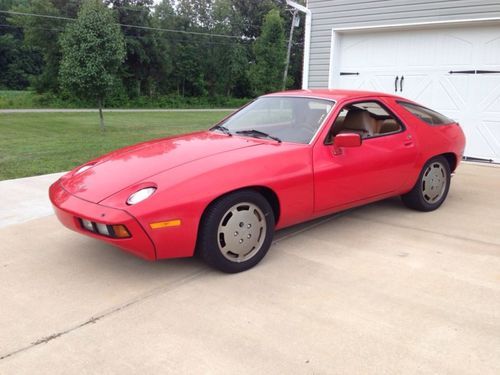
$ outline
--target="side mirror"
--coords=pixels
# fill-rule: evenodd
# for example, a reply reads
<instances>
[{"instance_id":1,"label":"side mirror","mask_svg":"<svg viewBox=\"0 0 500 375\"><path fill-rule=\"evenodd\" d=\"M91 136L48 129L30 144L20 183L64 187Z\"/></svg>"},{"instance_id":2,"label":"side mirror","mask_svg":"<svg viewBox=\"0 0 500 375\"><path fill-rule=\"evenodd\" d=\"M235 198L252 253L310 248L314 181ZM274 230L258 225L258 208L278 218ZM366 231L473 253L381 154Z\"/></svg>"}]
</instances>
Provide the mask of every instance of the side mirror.
<instances>
[{"instance_id":1,"label":"side mirror","mask_svg":"<svg viewBox=\"0 0 500 375\"><path fill-rule=\"evenodd\" d=\"M361 146L362 140L361 142L361 137L359 134L353 133L343 133L335 136L333 142L334 154L337 155L341 153L341 148L348 147L357 147Z\"/></svg>"}]
</instances>

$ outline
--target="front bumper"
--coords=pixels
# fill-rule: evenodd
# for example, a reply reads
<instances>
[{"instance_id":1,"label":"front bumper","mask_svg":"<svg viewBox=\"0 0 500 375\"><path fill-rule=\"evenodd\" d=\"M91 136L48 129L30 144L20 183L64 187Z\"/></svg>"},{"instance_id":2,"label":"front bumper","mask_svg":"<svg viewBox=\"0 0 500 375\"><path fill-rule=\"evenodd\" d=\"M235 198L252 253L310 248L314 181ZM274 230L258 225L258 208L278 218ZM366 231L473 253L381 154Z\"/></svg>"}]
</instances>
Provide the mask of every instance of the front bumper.
<instances>
[{"instance_id":1,"label":"front bumper","mask_svg":"<svg viewBox=\"0 0 500 375\"><path fill-rule=\"evenodd\" d=\"M156 260L156 255L155 246L148 235L143 228L135 218L127 212L122 210L108 207L93 203L79 198L67 192L57 180L49 189L49 196L55 211L56 215L63 225L70 229L82 234L104 241L142 258L149 260ZM79 219L85 219L110 225L124 225L132 236L129 238L111 238L106 236L91 232L83 228Z\"/></svg>"}]
</instances>

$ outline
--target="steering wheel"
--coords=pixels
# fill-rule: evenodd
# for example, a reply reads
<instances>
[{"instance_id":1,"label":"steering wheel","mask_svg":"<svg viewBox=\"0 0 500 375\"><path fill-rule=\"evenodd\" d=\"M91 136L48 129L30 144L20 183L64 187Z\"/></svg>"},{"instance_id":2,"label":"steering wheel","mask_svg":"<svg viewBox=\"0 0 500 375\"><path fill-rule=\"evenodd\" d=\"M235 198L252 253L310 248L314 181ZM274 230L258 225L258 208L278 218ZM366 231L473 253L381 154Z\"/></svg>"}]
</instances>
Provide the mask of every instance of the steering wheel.
<instances>
[{"instance_id":1,"label":"steering wheel","mask_svg":"<svg viewBox=\"0 0 500 375\"><path fill-rule=\"evenodd\" d=\"M315 135L316 131L316 129L304 124L303 124L299 126L298 129L301 133L307 134L311 138Z\"/></svg>"}]
</instances>

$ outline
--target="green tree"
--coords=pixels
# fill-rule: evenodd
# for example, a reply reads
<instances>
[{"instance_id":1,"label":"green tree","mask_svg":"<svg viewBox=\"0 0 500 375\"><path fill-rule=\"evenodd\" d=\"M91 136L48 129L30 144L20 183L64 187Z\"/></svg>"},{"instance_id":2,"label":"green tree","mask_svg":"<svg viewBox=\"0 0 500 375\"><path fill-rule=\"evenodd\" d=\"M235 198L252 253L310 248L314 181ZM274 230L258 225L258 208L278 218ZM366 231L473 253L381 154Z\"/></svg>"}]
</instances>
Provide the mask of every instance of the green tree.
<instances>
[{"instance_id":1,"label":"green tree","mask_svg":"<svg viewBox=\"0 0 500 375\"><path fill-rule=\"evenodd\" d=\"M58 42L59 36L64 28L70 21L58 18L49 18L52 17L61 17L72 18L76 17L77 10L82 0L36 0L24 1L15 1L16 5L11 9L18 12L45 15L49 17L38 17L22 15L12 15L9 19L12 23L18 26L23 30L24 36L24 43L29 48L38 51L42 54L44 63L41 72L33 81L34 88L39 92L45 92L50 91L56 93L59 91L59 68L61 57L60 47Z\"/></svg>"},{"instance_id":2,"label":"green tree","mask_svg":"<svg viewBox=\"0 0 500 375\"><path fill-rule=\"evenodd\" d=\"M161 27L189 32L201 33L205 35L173 33L165 33L163 37L169 41L171 55L175 57L172 62L173 69L169 76L170 90L175 90L182 96L208 96L216 101L217 96L248 95L248 67L251 56L250 49L251 39L242 40L227 38L211 37L210 34L217 34L243 36L242 25L242 18L238 10L233 6L233 0L177 0L173 2L165 0L156 7L155 15Z\"/></svg>"},{"instance_id":3,"label":"green tree","mask_svg":"<svg viewBox=\"0 0 500 375\"><path fill-rule=\"evenodd\" d=\"M207 42L207 37L190 34L174 33L170 33L165 35L169 42L173 58L173 70L171 76L172 85L179 95L186 96L205 96L208 94L207 85L204 74L204 69L207 64L207 58L208 48L212 47ZM208 32L211 21L211 10L207 5L206 0L196 5L194 0L175 0L174 16L168 16L160 19L160 23L161 27L182 31L193 32Z\"/></svg>"},{"instance_id":4,"label":"green tree","mask_svg":"<svg viewBox=\"0 0 500 375\"><path fill-rule=\"evenodd\" d=\"M234 9L239 13L241 18L239 23L243 33L246 37L254 39L260 35L263 21L265 17L265 15L278 6L284 10L286 7L286 2L283 0L262 0L258 1L240 0L230 0Z\"/></svg>"},{"instance_id":5,"label":"green tree","mask_svg":"<svg viewBox=\"0 0 500 375\"><path fill-rule=\"evenodd\" d=\"M34 49L28 46L23 43L24 35L22 27L13 25L9 16L7 13L0 13L0 88L20 90L28 87L33 76L39 74L43 63L40 54ZM14 0L0 0L0 10L5 11L11 10L14 4ZM18 1L16 5L22 5L25 1Z\"/></svg>"},{"instance_id":6,"label":"green tree","mask_svg":"<svg viewBox=\"0 0 500 375\"><path fill-rule=\"evenodd\" d=\"M116 79L116 73L125 56L125 50L124 39L119 26L116 22L111 11L98 0L88 0L83 3L75 22L68 25L61 38L62 59L60 70L60 80L64 89L80 98L88 100L97 100L99 111L101 131L105 129L102 111L104 100L113 86Z\"/></svg>"},{"instance_id":7,"label":"green tree","mask_svg":"<svg viewBox=\"0 0 500 375\"><path fill-rule=\"evenodd\" d=\"M0 88L19 90L25 89L29 86L32 75L40 74L40 68L42 64L40 55L23 45L21 40L17 39L13 34L0 35Z\"/></svg>"},{"instance_id":8,"label":"green tree","mask_svg":"<svg viewBox=\"0 0 500 375\"><path fill-rule=\"evenodd\" d=\"M209 92L224 96L245 95L249 93L243 86L248 86L248 68L251 55L251 41L243 38L243 18L238 10L233 4L233 0L216 0L213 6L214 32L218 34L240 36L242 37L241 39L219 40L210 50L211 52L207 61L208 73L207 71L208 82L213 84L209 88Z\"/></svg>"},{"instance_id":9,"label":"green tree","mask_svg":"<svg viewBox=\"0 0 500 375\"><path fill-rule=\"evenodd\" d=\"M265 93L279 90L281 86L283 70L284 70L286 53L284 30L284 23L278 10L274 9L269 12L265 17L261 34L256 40L254 44L255 63L251 68L251 80L255 94L259 95Z\"/></svg>"},{"instance_id":10,"label":"green tree","mask_svg":"<svg viewBox=\"0 0 500 375\"><path fill-rule=\"evenodd\" d=\"M171 67L169 48L168 44L159 31L150 29L158 26L156 19L153 15L152 11L154 0L105 0L106 5L111 6L117 15L118 22L123 25L134 25L139 27L122 26L126 47L126 57L125 62L121 68L120 75L130 97L137 97L145 94L151 96L158 91L165 76L169 74Z\"/></svg>"}]
</instances>

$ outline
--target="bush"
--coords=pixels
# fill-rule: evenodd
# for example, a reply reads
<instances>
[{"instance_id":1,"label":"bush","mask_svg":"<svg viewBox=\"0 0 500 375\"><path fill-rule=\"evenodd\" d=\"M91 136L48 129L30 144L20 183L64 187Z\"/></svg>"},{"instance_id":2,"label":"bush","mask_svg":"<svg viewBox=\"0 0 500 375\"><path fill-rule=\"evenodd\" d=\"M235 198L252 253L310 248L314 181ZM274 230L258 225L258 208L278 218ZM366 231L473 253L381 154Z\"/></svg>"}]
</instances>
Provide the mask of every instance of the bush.
<instances>
[{"instance_id":1,"label":"bush","mask_svg":"<svg viewBox=\"0 0 500 375\"><path fill-rule=\"evenodd\" d=\"M174 94L149 97L143 96L131 99L127 97L125 89L121 83L117 83L113 90L113 94L109 96L105 103L105 108L152 109L165 109L214 108L237 108L242 106L252 99L246 98L236 98L221 96L213 96L191 97ZM83 100L64 94L57 95L52 93L37 94L33 91L16 91L6 90L0 92L0 109L41 108L71 108L75 109L80 108L96 108L97 104L92 102Z\"/></svg>"}]
</instances>

